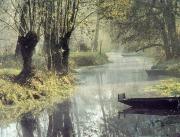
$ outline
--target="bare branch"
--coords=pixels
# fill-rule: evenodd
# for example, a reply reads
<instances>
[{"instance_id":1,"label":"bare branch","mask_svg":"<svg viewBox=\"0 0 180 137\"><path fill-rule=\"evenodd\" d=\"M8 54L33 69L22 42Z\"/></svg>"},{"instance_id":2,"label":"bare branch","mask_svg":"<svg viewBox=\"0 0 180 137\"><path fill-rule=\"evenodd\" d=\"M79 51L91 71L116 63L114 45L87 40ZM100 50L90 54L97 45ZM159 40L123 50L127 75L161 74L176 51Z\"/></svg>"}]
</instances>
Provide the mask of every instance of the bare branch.
<instances>
[{"instance_id":1,"label":"bare branch","mask_svg":"<svg viewBox=\"0 0 180 137\"><path fill-rule=\"evenodd\" d=\"M17 23L18 24L17 20L15 20L15 19L6 9L2 8L2 11L7 14L10 15L8 16L14 20L14 24L16 27L17 29L18 27Z\"/></svg>"},{"instance_id":2,"label":"bare branch","mask_svg":"<svg viewBox=\"0 0 180 137\"><path fill-rule=\"evenodd\" d=\"M13 26L2 19L0 19L0 21L7 25L11 28L17 33L19 32L13 27Z\"/></svg>"},{"instance_id":3,"label":"bare branch","mask_svg":"<svg viewBox=\"0 0 180 137\"><path fill-rule=\"evenodd\" d=\"M93 14L96 13L97 10L94 11L90 13L77 24L74 29L75 29L85 20Z\"/></svg>"},{"instance_id":4,"label":"bare branch","mask_svg":"<svg viewBox=\"0 0 180 137\"><path fill-rule=\"evenodd\" d=\"M136 52L138 52L142 50L143 50L154 47L162 47L164 45L160 44L150 44L147 46L143 47L136 50Z\"/></svg>"}]
</instances>

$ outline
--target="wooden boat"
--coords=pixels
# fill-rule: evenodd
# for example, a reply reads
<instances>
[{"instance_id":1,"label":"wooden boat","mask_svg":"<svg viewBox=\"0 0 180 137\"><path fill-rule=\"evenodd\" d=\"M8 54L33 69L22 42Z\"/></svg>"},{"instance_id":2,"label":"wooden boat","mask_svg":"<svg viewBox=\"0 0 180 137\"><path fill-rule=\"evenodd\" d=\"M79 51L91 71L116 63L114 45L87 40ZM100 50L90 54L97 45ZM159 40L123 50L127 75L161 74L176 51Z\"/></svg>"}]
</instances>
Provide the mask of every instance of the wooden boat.
<instances>
[{"instance_id":1,"label":"wooden boat","mask_svg":"<svg viewBox=\"0 0 180 137\"><path fill-rule=\"evenodd\" d=\"M126 109L121 112L119 112L119 116L121 114L133 114L148 115L154 115L163 116L176 115L180 115L180 110L174 109L149 109L145 108L145 109L138 108L134 108L130 107L131 108Z\"/></svg>"},{"instance_id":2,"label":"wooden boat","mask_svg":"<svg viewBox=\"0 0 180 137\"><path fill-rule=\"evenodd\" d=\"M135 108L143 108L160 109L176 109L180 107L180 97L165 97L149 98L127 98L126 99L125 94L120 94L122 95L118 95L118 101L125 104Z\"/></svg>"},{"instance_id":3,"label":"wooden boat","mask_svg":"<svg viewBox=\"0 0 180 137\"><path fill-rule=\"evenodd\" d=\"M150 75L168 75L166 74L168 73L163 70L153 69L149 69L151 70L146 70L147 74Z\"/></svg>"},{"instance_id":4,"label":"wooden boat","mask_svg":"<svg viewBox=\"0 0 180 137\"><path fill-rule=\"evenodd\" d=\"M146 70L146 72L149 76L153 76L162 75L169 76L180 77L180 73L171 72L163 70L153 69L149 70Z\"/></svg>"}]
</instances>

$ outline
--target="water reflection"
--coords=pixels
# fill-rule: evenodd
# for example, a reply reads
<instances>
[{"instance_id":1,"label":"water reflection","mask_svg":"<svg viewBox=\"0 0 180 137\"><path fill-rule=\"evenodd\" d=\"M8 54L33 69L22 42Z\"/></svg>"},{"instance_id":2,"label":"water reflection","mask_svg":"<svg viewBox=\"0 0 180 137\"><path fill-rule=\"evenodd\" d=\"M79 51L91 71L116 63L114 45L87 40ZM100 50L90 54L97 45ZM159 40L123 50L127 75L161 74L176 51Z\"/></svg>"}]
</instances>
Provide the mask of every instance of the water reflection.
<instances>
[{"instance_id":1,"label":"water reflection","mask_svg":"<svg viewBox=\"0 0 180 137\"><path fill-rule=\"evenodd\" d=\"M47 137L72 137L73 135L73 129L71 117L70 110L71 103L68 101L66 101L60 104L58 104L56 110L52 113L54 114L49 115L49 124L48 128Z\"/></svg>"},{"instance_id":2,"label":"water reflection","mask_svg":"<svg viewBox=\"0 0 180 137\"><path fill-rule=\"evenodd\" d=\"M176 115L180 115L180 110L176 109L151 109L137 108L129 108L122 111L119 111L119 117L122 113L123 115L130 114L136 114L151 115L156 115L163 116Z\"/></svg>"},{"instance_id":3,"label":"water reflection","mask_svg":"<svg viewBox=\"0 0 180 137\"><path fill-rule=\"evenodd\" d=\"M34 137L34 132L37 128L38 130L38 123L36 118L30 113L29 113L27 114L26 114L22 117L20 122L21 124L22 132L22 136L25 137ZM40 134L39 135L40 137Z\"/></svg>"},{"instance_id":4,"label":"water reflection","mask_svg":"<svg viewBox=\"0 0 180 137\"><path fill-rule=\"evenodd\" d=\"M180 131L179 127L180 123L178 122L173 121L173 119L177 119L176 120L180 119L180 116L170 116L166 117L150 115L135 115L129 114L131 115L127 115L123 118L112 117L108 119L109 130L109 136L126 137L140 137L144 136L153 137L172 137L176 134L180 133L179 131ZM177 137L179 136L174 136Z\"/></svg>"},{"instance_id":5,"label":"water reflection","mask_svg":"<svg viewBox=\"0 0 180 137\"><path fill-rule=\"evenodd\" d=\"M128 108L116 100L119 93L123 93L125 92L128 97L134 97L155 96L154 94L142 91L144 87L155 83L163 77L158 77L151 79L149 79L145 71L147 69L152 65L149 59L140 57L123 57L118 53L110 53L109 56L113 63L101 66L89 67L85 67L78 70L80 74L76 77L80 80L81 84L76 87L76 91L71 99L56 105L56 106L52 113L45 111L37 116L32 118L22 117L22 121L8 125L8 127L1 127L0 133L0 137L71 137L143 137L178 137L178 133L180 133L180 117L179 112L170 115L170 112L156 115L158 111L149 112L141 110L133 112L129 110L125 116L118 118L118 112Z\"/></svg>"}]
</instances>

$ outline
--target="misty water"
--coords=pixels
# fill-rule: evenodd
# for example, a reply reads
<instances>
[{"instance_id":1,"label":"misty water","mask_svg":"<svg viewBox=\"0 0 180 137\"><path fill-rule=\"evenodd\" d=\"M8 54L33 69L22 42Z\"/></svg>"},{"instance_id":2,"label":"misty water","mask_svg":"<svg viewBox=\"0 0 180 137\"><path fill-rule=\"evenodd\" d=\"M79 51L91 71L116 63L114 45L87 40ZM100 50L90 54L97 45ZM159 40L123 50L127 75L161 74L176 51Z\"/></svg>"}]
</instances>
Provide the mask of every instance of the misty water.
<instances>
[{"instance_id":1,"label":"misty water","mask_svg":"<svg viewBox=\"0 0 180 137\"><path fill-rule=\"evenodd\" d=\"M180 133L180 115L174 113L163 111L149 111L144 110L138 111L125 111L129 107L122 104L117 101L117 95L120 93L126 93L126 97L146 97L157 96L157 94L145 91L144 88L156 83L164 77L157 76L151 77L147 75L145 70L150 68L152 65L151 59L139 56L123 56L118 53L108 53L109 60L113 62L104 65L89 67L84 67L77 69L78 73L77 75L78 83L73 96L69 99L59 104L56 104L54 110L51 112L45 110L37 116L33 116L29 113L25 115L16 122L0 127L0 137L68 137L72 136L77 137L178 137L178 133Z\"/></svg>"}]
</instances>

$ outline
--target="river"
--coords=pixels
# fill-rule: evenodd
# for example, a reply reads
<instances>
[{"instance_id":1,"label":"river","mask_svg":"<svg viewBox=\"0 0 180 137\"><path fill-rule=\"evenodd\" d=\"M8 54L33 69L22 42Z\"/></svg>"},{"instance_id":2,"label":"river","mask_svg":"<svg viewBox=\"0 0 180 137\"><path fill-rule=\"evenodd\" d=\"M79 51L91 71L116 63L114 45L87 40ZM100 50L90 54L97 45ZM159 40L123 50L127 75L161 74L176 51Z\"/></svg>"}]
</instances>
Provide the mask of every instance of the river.
<instances>
[{"instance_id":1,"label":"river","mask_svg":"<svg viewBox=\"0 0 180 137\"><path fill-rule=\"evenodd\" d=\"M119 93L126 93L126 97L140 97L157 96L157 94L145 91L144 90L145 87L155 84L164 77L157 76L153 77L149 77L146 73L145 69L149 69L152 65L152 61L148 58L139 56L123 56L118 53L108 53L109 59L112 62L104 65L88 67L82 67L77 69L78 73L77 75L78 83L73 96L69 99L60 104L56 104L52 112L45 110L37 116L33 116L29 113L23 116L21 119L14 123L9 124L0 128L0 137L72 137L70 136L77 137L180 137L180 116L176 114L163 111L140 110L126 111L128 107L118 102L117 97Z\"/></svg>"}]
</instances>

